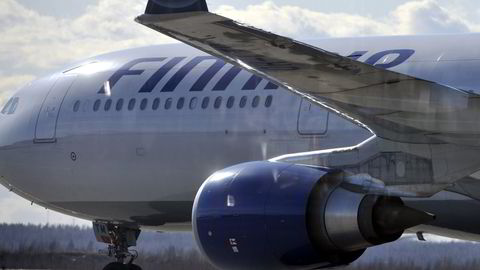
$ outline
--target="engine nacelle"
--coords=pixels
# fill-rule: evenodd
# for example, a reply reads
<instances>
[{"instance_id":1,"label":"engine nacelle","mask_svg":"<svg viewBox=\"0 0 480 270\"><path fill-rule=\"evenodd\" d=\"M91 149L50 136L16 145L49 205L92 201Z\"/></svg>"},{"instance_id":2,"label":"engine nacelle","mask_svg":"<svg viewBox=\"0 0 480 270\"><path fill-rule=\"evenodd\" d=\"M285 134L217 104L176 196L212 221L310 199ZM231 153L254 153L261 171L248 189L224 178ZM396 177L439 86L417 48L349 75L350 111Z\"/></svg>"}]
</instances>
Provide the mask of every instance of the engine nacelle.
<instances>
[{"instance_id":1,"label":"engine nacelle","mask_svg":"<svg viewBox=\"0 0 480 270\"><path fill-rule=\"evenodd\" d=\"M266 162L252 162L234 166L217 172L208 178L197 193L193 209L193 228L197 244L204 255L216 266L223 269L317 269L348 264L361 256L367 247L396 240L402 235L404 229L430 220L430 215L404 206L399 198L386 197L356 193L341 187L341 182L335 173L320 169L290 164Z\"/></svg>"}]
</instances>

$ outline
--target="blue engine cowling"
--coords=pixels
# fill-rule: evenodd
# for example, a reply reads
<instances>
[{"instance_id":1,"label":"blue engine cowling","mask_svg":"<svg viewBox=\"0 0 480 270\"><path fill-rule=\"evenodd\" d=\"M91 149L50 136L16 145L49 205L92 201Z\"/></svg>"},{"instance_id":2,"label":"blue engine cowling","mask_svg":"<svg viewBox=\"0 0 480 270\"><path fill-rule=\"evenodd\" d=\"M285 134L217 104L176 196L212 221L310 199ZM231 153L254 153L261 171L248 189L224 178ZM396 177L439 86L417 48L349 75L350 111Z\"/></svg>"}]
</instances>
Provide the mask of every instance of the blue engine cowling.
<instances>
[{"instance_id":1,"label":"blue engine cowling","mask_svg":"<svg viewBox=\"0 0 480 270\"><path fill-rule=\"evenodd\" d=\"M197 244L204 255L216 266L223 269L317 269L347 264L355 260L365 251L364 247L351 251L344 251L337 248L331 243L314 243L329 237L322 233L325 229L319 227L317 233L311 231L312 224L319 221L309 217L309 212L317 212L309 204L318 204L318 199L312 203L312 190L319 189L326 201L335 185L317 186L318 182L329 172L319 169L289 164L266 162L252 162L234 166L217 172L208 178L197 193L193 209L193 228Z\"/></svg>"},{"instance_id":2,"label":"blue engine cowling","mask_svg":"<svg viewBox=\"0 0 480 270\"><path fill-rule=\"evenodd\" d=\"M197 193L192 213L193 229L196 241L203 254L216 266L223 269L317 269L345 265L357 259L368 247L393 241L399 238L407 228L432 221L433 215L405 206L400 198L359 193L343 180L343 172L290 164L267 162L252 162L234 166L217 172L208 178Z\"/></svg>"}]
</instances>

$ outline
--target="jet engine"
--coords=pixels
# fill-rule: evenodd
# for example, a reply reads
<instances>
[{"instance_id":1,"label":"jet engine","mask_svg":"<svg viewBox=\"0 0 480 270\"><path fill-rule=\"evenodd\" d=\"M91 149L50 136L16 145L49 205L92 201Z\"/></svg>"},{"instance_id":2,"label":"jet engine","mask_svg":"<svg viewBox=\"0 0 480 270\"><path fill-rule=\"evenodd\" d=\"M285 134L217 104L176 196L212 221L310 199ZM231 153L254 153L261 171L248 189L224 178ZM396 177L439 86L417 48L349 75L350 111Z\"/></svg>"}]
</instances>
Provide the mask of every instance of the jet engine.
<instances>
[{"instance_id":1,"label":"jet engine","mask_svg":"<svg viewBox=\"0 0 480 270\"><path fill-rule=\"evenodd\" d=\"M197 193L193 209L193 228L197 244L204 255L216 266L222 269L315 269L346 265L360 257L367 247L393 241L399 238L407 228L433 220L433 215L404 206L400 198L355 193L342 186L338 172L304 166L270 162L251 162L230 167L215 173L207 179Z\"/></svg>"}]
</instances>

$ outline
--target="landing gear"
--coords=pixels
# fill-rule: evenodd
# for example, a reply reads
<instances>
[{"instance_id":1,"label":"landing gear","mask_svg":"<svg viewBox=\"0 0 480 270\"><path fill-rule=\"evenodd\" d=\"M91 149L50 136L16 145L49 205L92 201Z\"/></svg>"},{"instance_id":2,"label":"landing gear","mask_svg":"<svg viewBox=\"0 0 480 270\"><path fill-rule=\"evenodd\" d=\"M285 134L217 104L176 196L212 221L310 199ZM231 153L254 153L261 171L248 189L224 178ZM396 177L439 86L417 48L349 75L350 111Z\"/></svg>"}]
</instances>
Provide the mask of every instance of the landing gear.
<instances>
[{"instance_id":1,"label":"landing gear","mask_svg":"<svg viewBox=\"0 0 480 270\"><path fill-rule=\"evenodd\" d=\"M133 250L129 250L129 247L136 246L136 242L140 233L140 229L109 223L93 222L94 231L97 241L108 244L108 248L107 253L109 257L113 257L117 260L105 266L103 270L143 270L137 265L133 264L133 262L138 256L137 252Z\"/></svg>"}]
</instances>

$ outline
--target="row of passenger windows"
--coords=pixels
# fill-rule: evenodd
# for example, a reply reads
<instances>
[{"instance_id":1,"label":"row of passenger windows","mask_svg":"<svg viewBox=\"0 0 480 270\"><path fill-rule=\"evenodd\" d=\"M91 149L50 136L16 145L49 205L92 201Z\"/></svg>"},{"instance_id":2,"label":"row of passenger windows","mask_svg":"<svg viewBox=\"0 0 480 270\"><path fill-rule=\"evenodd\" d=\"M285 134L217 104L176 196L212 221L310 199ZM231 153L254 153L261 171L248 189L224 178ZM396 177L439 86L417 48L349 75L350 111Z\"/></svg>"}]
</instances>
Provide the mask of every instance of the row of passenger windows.
<instances>
[{"instance_id":1,"label":"row of passenger windows","mask_svg":"<svg viewBox=\"0 0 480 270\"><path fill-rule=\"evenodd\" d=\"M150 103L149 99L145 98L137 102L137 99L133 98L126 102L122 97L115 102L111 99L108 99L104 102L98 98L93 104L93 111L97 112L101 110L108 111L115 109L116 111L120 111L125 108L129 111L133 111L138 105L140 110L145 111L150 105L152 110L157 110L161 107L161 102L160 98L156 98ZM198 97L194 97L189 100L188 106L191 110L196 109L198 105L203 109L207 109L211 102L210 97L204 97L201 101L201 105ZM242 96L237 105L241 108L245 108L248 104L253 108L257 108L261 103L262 101L260 96L253 97L250 102L247 96ZM212 101L214 109L219 109L224 101L222 97L218 96ZM186 99L182 97L176 101L175 107L179 110L186 107ZM174 104L173 98L169 98L164 101L163 108L167 110L171 109ZM267 108L271 107L274 98L270 95L264 99L263 105ZM231 96L226 101L226 108L230 109L235 106L235 97ZM77 100L73 106L73 111L76 112L80 111L81 101Z\"/></svg>"}]
</instances>

